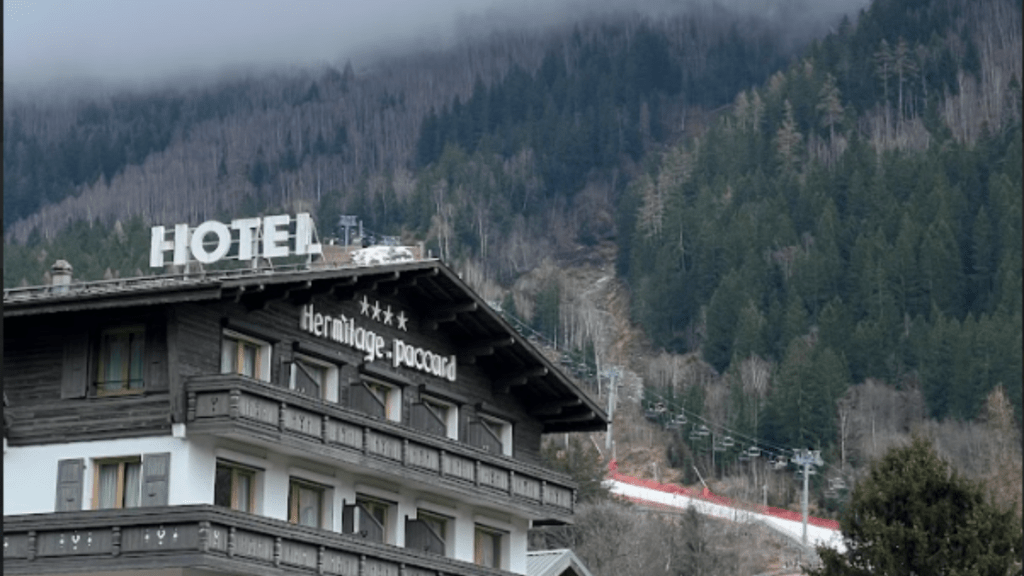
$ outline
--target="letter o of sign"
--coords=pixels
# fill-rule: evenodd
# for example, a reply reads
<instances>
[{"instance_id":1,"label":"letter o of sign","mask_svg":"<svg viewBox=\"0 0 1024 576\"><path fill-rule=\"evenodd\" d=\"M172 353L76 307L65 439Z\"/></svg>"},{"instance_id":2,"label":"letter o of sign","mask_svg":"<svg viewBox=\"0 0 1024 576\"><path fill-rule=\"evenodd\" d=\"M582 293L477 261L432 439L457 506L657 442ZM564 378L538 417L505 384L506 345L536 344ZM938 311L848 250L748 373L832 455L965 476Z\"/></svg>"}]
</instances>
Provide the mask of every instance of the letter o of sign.
<instances>
[{"instance_id":1,"label":"letter o of sign","mask_svg":"<svg viewBox=\"0 0 1024 576\"><path fill-rule=\"evenodd\" d=\"M209 264L217 261L227 254L231 243L231 235L227 226L220 222L211 220L202 223L193 230L191 241L191 251L193 255L200 263ZM211 232L217 236L217 247L211 252L207 252L204 243L205 236Z\"/></svg>"}]
</instances>

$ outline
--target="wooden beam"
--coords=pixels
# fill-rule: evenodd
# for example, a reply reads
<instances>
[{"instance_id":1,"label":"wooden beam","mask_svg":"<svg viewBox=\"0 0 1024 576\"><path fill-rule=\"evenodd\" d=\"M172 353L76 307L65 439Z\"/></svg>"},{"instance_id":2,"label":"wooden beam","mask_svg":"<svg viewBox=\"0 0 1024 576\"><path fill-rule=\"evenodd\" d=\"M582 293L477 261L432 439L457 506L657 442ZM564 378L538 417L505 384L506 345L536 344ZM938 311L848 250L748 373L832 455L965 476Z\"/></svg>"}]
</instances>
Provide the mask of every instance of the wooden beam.
<instances>
[{"instance_id":1,"label":"wooden beam","mask_svg":"<svg viewBox=\"0 0 1024 576\"><path fill-rule=\"evenodd\" d=\"M312 297L311 289L313 283L309 280L305 280L298 285L290 287L284 291L283 298L288 300L295 304L299 305L308 303Z\"/></svg>"},{"instance_id":2,"label":"wooden beam","mask_svg":"<svg viewBox=\"0 0 1024 576\"><path fill-rule=\"evenodd\" d=\"M582 422L595 419L597 415L591 409L575 415L557 417L545 420L544 425L555 424L560 424Z\"/></svg>"},{"instance_id":3,"label":"wooden beam","mask_svg":"<svg viewBox=\"0 0 1024 576\"><path fill-rule=\"evenodd\" d=\"M430 320L446 318L454 318L454 314L473 312L477 311L479 305L474 301L469 301L442 306L432 308L428 316ZM451 320L442 320L446 322Z\"/></svg>"},{"instance_id":4,"label":"wooden beam","mask_svg":"<svg viewBox=\"0 0 1024 576\"><path fill-rule=\"evenodd\" d=\"M493 384L492 388L499 393L508 393L510 388L525 385L530 378L542 377L548 374L547 367L539 366L524 371L520 373L497 380Z\"/></svg>"},{"instance_id":5,"label":"wooden beam","mask_svg":"<svg viewBox=\"0 0 1024 576\"><path fill-rule=\"evenodd\" d=\"M577 407L583 405L583 401L577 398L573 399L552 402L548 402L541 406L529 412L530 416L555 416L561 414L565 409Z\"/></svg>"}]
</instances>

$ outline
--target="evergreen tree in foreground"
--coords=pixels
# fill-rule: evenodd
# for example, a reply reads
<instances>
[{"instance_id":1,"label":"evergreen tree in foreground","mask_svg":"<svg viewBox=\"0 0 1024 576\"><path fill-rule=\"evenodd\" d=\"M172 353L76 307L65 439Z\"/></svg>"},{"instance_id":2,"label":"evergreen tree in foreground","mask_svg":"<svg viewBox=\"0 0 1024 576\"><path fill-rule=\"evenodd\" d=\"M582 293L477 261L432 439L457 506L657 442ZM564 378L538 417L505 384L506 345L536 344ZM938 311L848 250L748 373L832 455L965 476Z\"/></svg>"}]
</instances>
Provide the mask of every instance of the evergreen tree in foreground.
<instances>
[{"instance_id":1,"label":"evergreen tree in foreground","mask_svg":"<svg viewBox=\"0 0 1024 576\"><path fill-rule=\"evenodd\" d=\"M891 449L880 461L873 464L869 476L856 485L841 523L846 551L843 555L831 548L819 547L823 567L808 573L816 576L919 575L950 575L1003 576L1021 573L1022 527L1019 519L1011 509L999 510L985 501L980 487L950 471L926 440L916 436L910 446Z\"/></svg>"}]
</instances>

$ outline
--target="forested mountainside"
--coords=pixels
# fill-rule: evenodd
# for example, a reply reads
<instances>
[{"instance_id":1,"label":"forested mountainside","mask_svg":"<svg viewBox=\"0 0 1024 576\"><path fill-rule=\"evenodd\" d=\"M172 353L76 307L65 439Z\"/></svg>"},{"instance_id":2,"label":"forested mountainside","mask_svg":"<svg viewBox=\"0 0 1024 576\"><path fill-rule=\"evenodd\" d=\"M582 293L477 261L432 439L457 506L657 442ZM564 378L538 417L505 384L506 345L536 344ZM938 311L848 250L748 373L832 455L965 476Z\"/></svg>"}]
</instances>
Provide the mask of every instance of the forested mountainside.
<instances>
[{"instance_id":1,"label":"forested mountainside","mask_svg":"<svg viewBox=\"0 0 1024 576\"><path fill-rule=\"evenodd\" d=\"M992 388L1003 384L1021 422L1021 4L1013 0L877 0L864 12L792 55L776 29L712 9L657 19L641 16L586 21L543 31L501 33L449 51L390 59L358 72L351 67L227 81L219 85L148 93L128 93L71 104L4 103L5 287L39 283L55 257L71 260L77 280L140 274L146 269L149 225L307 208L316 215L322 235L331 235L338 214L360 214L369 230L419 239L451 263L469 263L506 287L547 258L616 253L616 275L629 289L633 319L664 357L643 366L648 398L779 446L812 445L844 451L858 410L869 403L932 418L975 419ZM553 280L525 295L536 302L519 310L542 333L565 335L559 284ZM700 378L684 378L696 353L703 359Z\"/></svg>"},{"instance_id":2,"label":"forested mountainside","mask_svg":"<svg viewBox=\"0 0 1024 576\"><path fill-rule=\"evenodd\" d=\"M672 136L686 106L718 107L729 102L738 90L762 81L785 62L780 43L765 24L710 9L657 20L637 15L587 21L546 30L502 33L444 52L389 59L360 72L347 68L239 80L189 90L120 94L94 101L54 107L21 102L5 105L5 237L24 243L33 230L49 239L75 219L111 221L140 215L148 222L200 221L205 218L300 204L318 206L322 228L331 229L337 213L357 213L374 230L397 233L434 201L436 179L420 179L422 166L438 159L446 144L460 144L476 163L488 163L505 187L523 190L511 207L492 206L495 233L509 233L511 216L529 216L515 232L525 237L541 235L552 203L571 206L590 170L624 172L650 145ZM468 189L446 193L442 205L469 205L492 193ZM590 137L600 138L598 153L571 140Z\"/></svg>"},{"instance_id":3,"label":"forested mountainside","mask_svg":"<svg viewBox=\"0 0 1024 576\"><path fill-rule=\"evenodd\" d=\"M772 390L736 390L724 416L732 428L795 447L839 437L841 422L836 410L854 384L871 380L922 393L929 417L974 419L994 386L1006 385L1020 419L1022 368L1021 343L1021 177L1020 6L1009 2L875 2L856 27L846 26L810 47L803 58L759 88L738 93L733 106L703 137L670 149L627 189L619 238L619 274L629 279L635 318L658 345L675 352L697 351L719 372L734 372L736 386L742 388L741 365L763 359L773 366ZM705 399L685 396L669 383L662 392L688 411L701 414Z\"/></svg>"}]
</instances>

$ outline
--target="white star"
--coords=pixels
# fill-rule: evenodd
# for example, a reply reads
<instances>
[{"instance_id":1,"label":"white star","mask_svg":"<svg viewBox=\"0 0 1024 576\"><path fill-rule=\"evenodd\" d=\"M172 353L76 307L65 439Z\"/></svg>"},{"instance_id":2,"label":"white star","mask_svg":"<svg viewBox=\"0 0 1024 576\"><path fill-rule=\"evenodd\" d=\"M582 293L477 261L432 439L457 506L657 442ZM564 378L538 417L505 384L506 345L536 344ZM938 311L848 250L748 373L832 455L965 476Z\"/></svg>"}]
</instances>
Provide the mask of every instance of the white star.
<instances>
[{"instance_id":1,"label":"white star","mask_svg":"<svg viewBox=\"0 0 1024 576\"><path fill-rule=\"evenodd\" d=\"M407 324L408 318L404 315L404 311L400 311L397 316L398 328L403 331L407 331L406 322Z\"/></svg>"},{"instance_id":2,"label":"white star","mask_svg":"<svg viewBox=\"0 0 1024 576\"><path fill-rule=\"evenodd\" d=\"M384 324L390 326L392 323L392 318L394 315L391 310L391 306L389 304L384 311L383 322Z\"/></svg>"},{"instance_id":3,"label":"white star","mask_svg":"<svg viewBox=\"0 0 1024 576\"><path fill-rule=\"evenodd\" d=\"M370 307L369 302L365 294L360 302L361 310L361 315L368 315L368 311Z\"/></svg>"},{"instance_id":4,"label":"white star","mask_svg":"<svg viewBox=\"0 0 1024 576\"><path fill-rule=\"evenodd\" d=\"M372 319L379 322L379 317L382 310L379 305L379 301L375 301L372 310Z\"/></svg>"}]
</instances>

